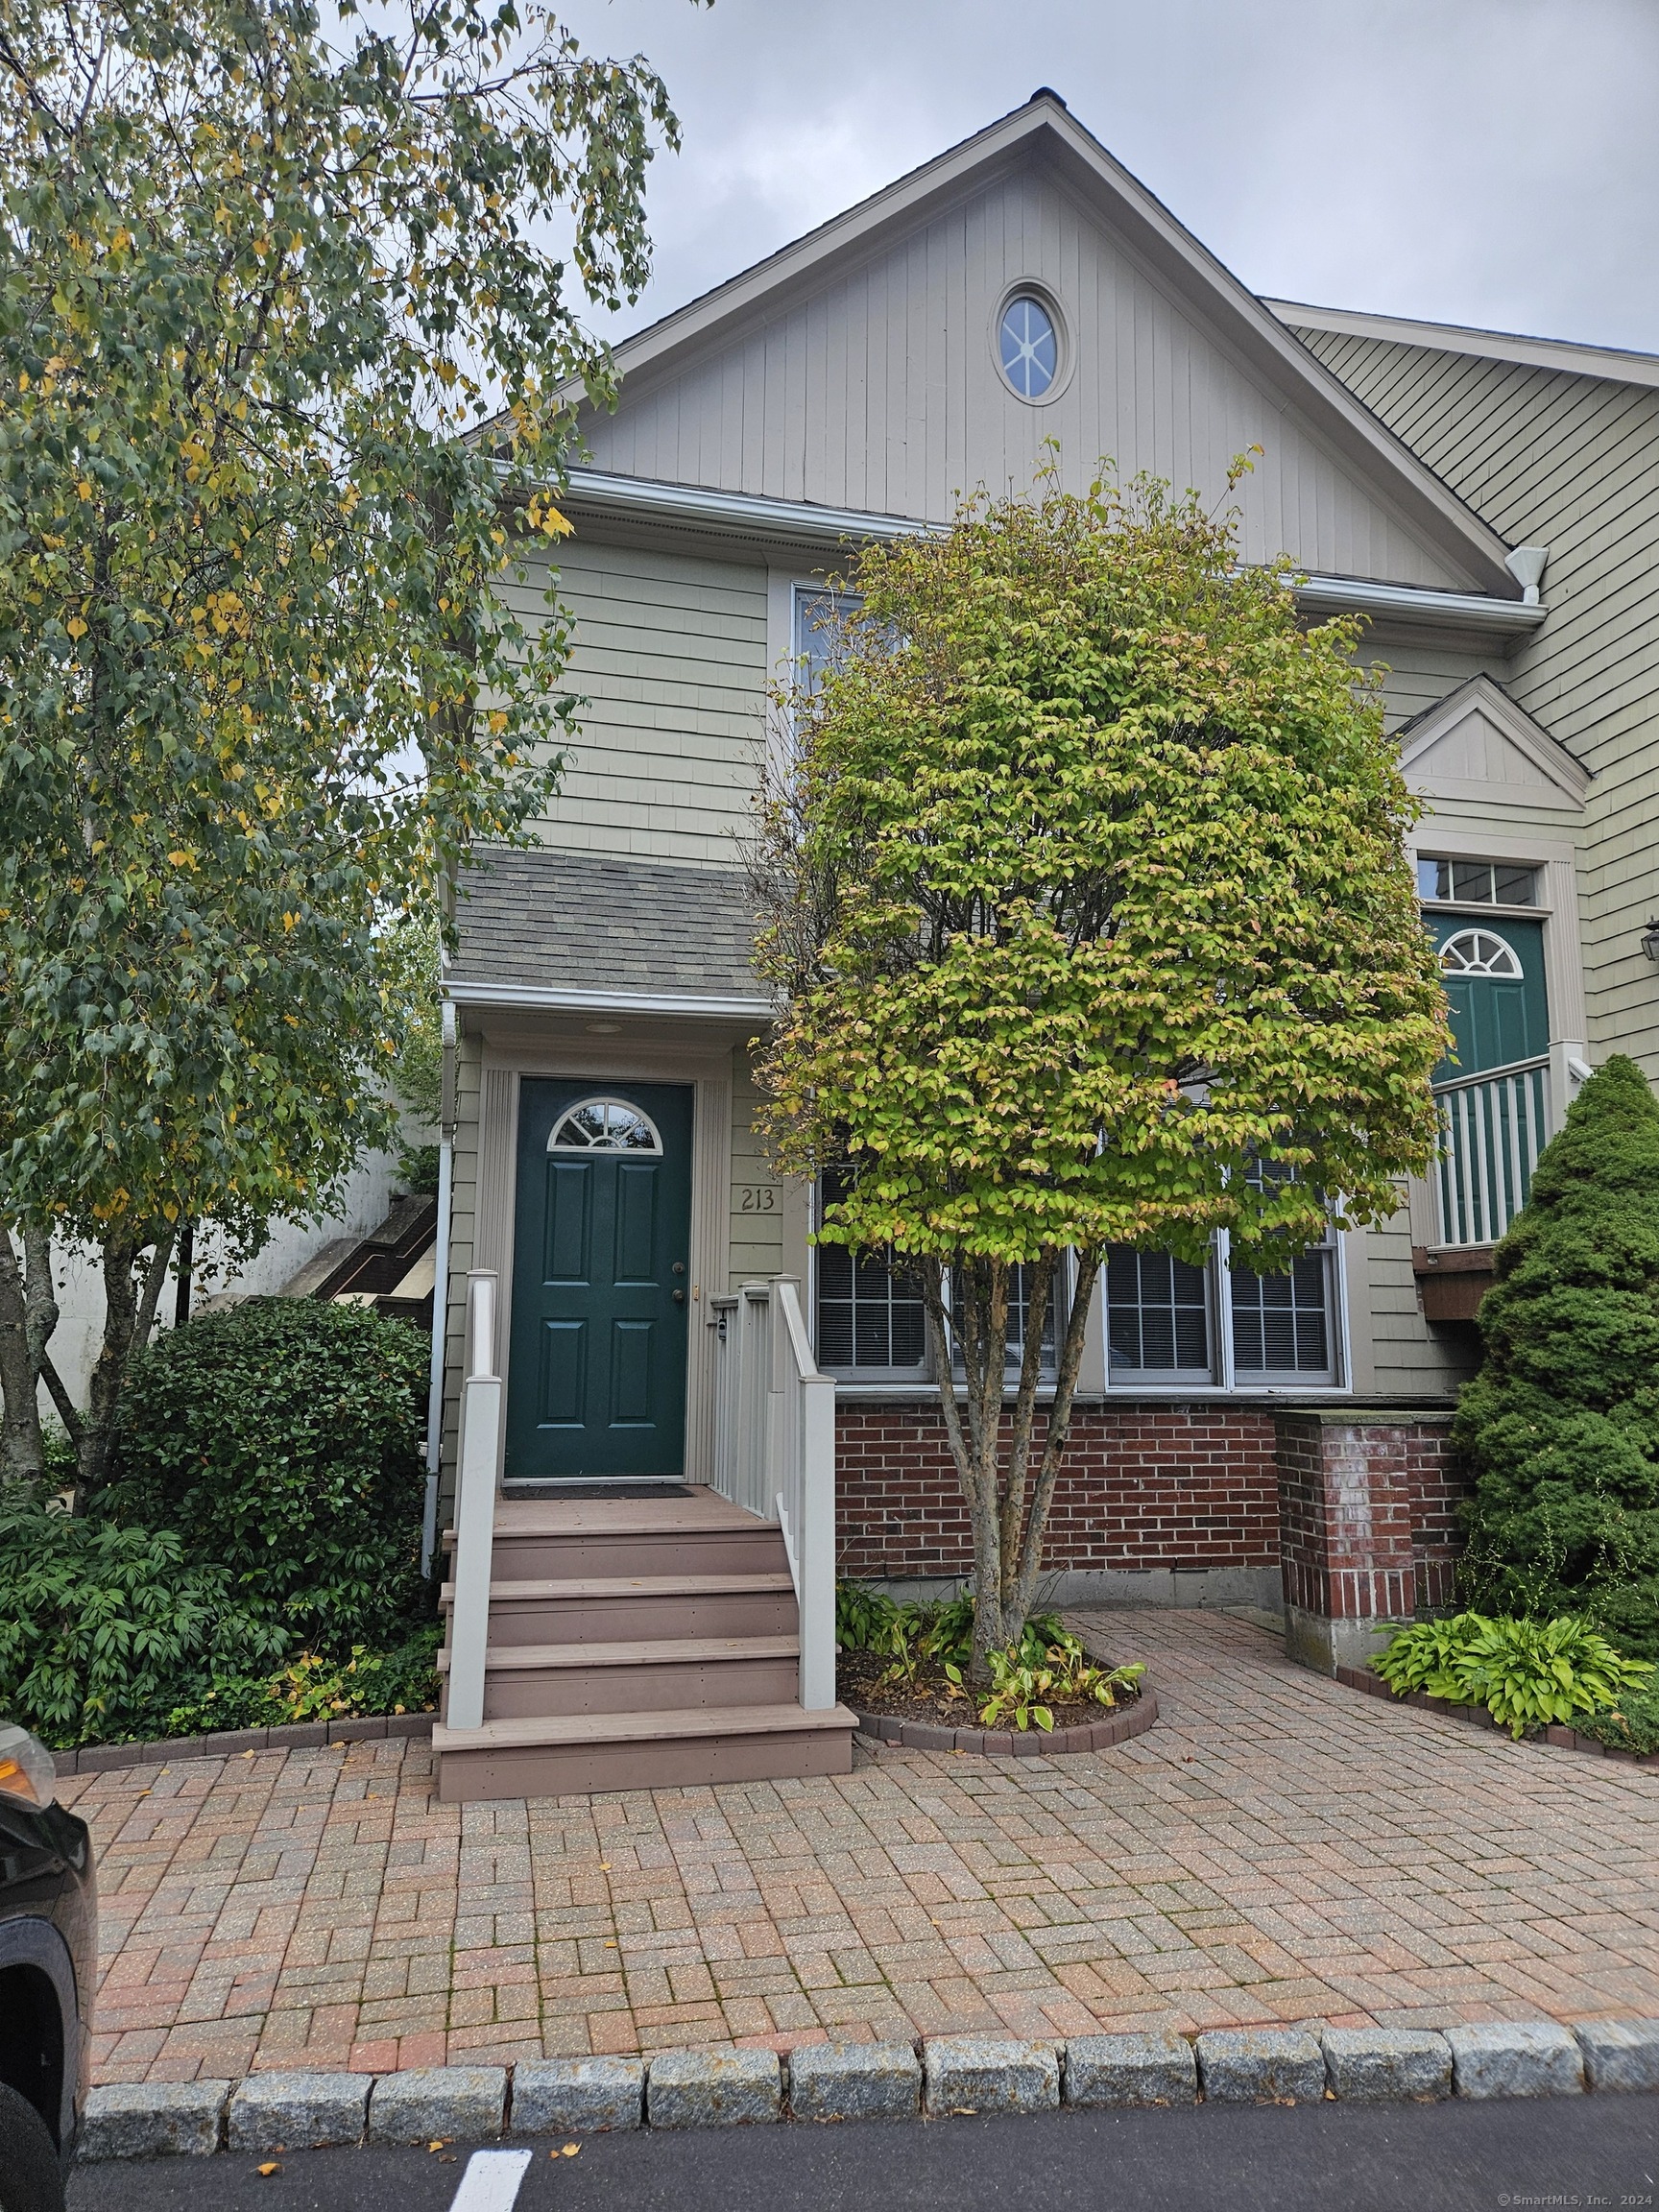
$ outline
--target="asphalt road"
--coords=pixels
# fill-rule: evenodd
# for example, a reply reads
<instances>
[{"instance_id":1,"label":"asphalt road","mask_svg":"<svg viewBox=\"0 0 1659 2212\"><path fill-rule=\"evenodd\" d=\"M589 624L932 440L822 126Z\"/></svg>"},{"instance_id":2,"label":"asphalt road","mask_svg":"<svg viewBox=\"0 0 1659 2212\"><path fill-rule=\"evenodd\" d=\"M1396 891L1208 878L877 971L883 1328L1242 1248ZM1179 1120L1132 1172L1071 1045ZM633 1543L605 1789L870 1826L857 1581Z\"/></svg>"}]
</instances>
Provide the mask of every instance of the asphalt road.
<instances>
[{"instance_id":1,"label":"asphalt road","mask_svg":"<svg viewBox=\"0 0 1659 2212\"><path fill-rule=\"evenodd\" d=\"M1063 2113L1048 2117L626 2134L585 2138L573 2158L539 2143L524 2167L511 2154L370 2149L285 2154L278 2175L259 2176L254 2157L237 2154L81 2169L69 2189L71 2212L925 2212L931 2204L964 2212L1490 2212L1490 2207L1595 2206L1624 2212L1659 2207L1659 2098L1612 2096L1409 2106L1199 2107L1190 2112Z\"/></svg>"}]
</instances>

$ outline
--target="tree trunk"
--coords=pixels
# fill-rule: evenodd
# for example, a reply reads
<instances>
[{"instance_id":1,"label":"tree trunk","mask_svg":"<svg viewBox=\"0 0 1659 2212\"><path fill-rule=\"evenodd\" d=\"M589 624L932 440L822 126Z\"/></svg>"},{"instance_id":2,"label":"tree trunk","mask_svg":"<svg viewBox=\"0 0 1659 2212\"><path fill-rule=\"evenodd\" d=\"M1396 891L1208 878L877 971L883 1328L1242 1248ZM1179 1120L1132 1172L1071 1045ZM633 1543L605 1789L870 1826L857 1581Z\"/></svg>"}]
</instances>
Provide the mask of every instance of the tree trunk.
<instances>
[{"instance_id":1,"label":"tree trunk","mask_svg":"<svg viewBox=\"0 0 1659 2212\"><path fill-rule=\"evenodd\" d=\"M132 1351L149 1340L173 1248L176 1232L169 1228L156 1237L148 1262L139 1267L148 1239L130 1233L107 1238L103 1249L106 1313L104 1334L88 1384L86 1407L76 1439L78 1468L75 1511L80 1516L107 1479L117 1408Z\"/></svg>"},{"instance_id":2,"label":"tree trunk","mask_svg":"<svg viewBox=\"0 0 1659 2212\"><path fill-rule=\"evenodd\" d=\"M943 1417L970 1518L974 1543L974 1620L969 1680L977 1687L990 1683L989 1651L1018 1642L1034 1602L1049 1509L1068 1437L1099 1256L1078 1255L1074 1294L1058 1356L1054 1394L1034 1483L1030 1472L1047 1304L1058 1254L1046 1254L1038 1261L1025 1318L1019 1382L1009 1413L1009 1436L1002 1437L1007 1360L1007 1314L1012 1270L1006 1263L966 1256L950 1272L950 1302L943 1264L930 1263L923 1283L930 1358L939 1382ZM960 1389L953 1373L958 1358L964 1374Z\"/></svg>"},{"instance_id":3,"label":"tree trunk","mask_svg":"<svg viewBox=\"0 0 1659 2212\"><path fill-rule=\"evenodd\" d=\"M50 1234L38 1221L27 1217L21 1224L23 1262L19 1266L11 1225L0 1225L0 1396L3 1400L3 1417L0 1421L0 1479L39 1479L45 1472L44 1442L38 1409L38 1388L47 1360L47 1347L59 1318L52 1273Z\"/></svg>"}]
</instances>

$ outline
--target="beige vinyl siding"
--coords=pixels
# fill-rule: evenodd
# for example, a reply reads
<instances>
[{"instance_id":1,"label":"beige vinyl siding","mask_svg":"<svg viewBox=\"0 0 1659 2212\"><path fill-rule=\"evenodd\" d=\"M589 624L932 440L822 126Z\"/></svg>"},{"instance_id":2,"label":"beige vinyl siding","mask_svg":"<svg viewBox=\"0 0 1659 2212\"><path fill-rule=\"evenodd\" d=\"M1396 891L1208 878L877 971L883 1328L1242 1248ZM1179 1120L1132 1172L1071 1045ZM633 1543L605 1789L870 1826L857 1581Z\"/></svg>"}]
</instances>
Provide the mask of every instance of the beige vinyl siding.
<instances>
[{"instance_id":1,"label":"beige vinyl siding","mask_svg":"<svg viewBox=\"0 0 1659 2212\"><path fill-rule=\"evenodd\" d=\"M1374 1386L1379 1395L1407 1397L1450 1395L1474 1369L1473 1350L1461 1330L1432 1329L1422 1314L1411 1255L1409 1215L1403 1211L1382 1228L1365 1233L1366 1263L1371 1324L1369 1355L1373 1365Z\"/></svg>"},{"instance_id":2,"label":"beige vinyl siding","mask_svg":"<svg viewBox=\"0 0 1659 2212\"><path fill-rule=\"evenodd\" d=\"M784 1273L784 1228L788 1192L766 1160L753 1123L761 1100L752 1077L748 1051L740 1046L733 1053L733 1134L729 1286Z\"/></svg>"},{"instance_id":3,"label":"beige vinyl siding","mask_svg":"<svg viewBox=\"0 0 1659 2212\"><path fill-rule=\"evenodd\" d=\"M1246 372L1215 327L1177 301L1046 173L1032 170L990 181L804 298L785 299L741 336L671 369L637 371L625 383L616 414L584 420L596 467L649 478L942 520L974 486L1027 488L1051 438L1059 443L1062 479L1080 489L1108 455L1126 481L1141 469L1215 500L1234 458L1255 445L1263 450L1237 493L1248 559L1287 551L1311 569L1415 584L1467 586L1470 580L1299 421L1282 397ZM1008 391L994 355L995 322L1007 290L1024 278L1055 298L1070 332L1070 369L1052 398L1032 406Z\"/></svg>"},{"instance_id":4,"label":"beige vinyl siding","mask_svg":"<svg viewBox=\"0 0 1659 2212\"><path fill-rule=\"evenodd\" d=\"M1640 952L1640 931L1659 900L1659 392L1605 379L1379 339L1307 331L1304 342L1510 541L1549 545L1551 556L1544 582L1548 622L1497 674L1516 697L1595 777L1577 835L1581 856L1580 900L1590 1041L1596 1057L1617 1048L1634 1053L1659 1077L1659 969Z\"/></svg>"},{"instance_id":5,"label":"beige vinyl siding","mask_svg":"<svg viewBox=\"0 0 1659 2212\"><path fill-rule=\"evenodd\" d=\"M736 839L747 827L765 719L767 572L763 566L576 540L563 550L557 589L576 626L567 685L583 698L560 792L540 834L554 848L685 865L729 868L737 865ZM545 620L544 576L510 592L526 623Z\"/></svg>"}]
</instances>

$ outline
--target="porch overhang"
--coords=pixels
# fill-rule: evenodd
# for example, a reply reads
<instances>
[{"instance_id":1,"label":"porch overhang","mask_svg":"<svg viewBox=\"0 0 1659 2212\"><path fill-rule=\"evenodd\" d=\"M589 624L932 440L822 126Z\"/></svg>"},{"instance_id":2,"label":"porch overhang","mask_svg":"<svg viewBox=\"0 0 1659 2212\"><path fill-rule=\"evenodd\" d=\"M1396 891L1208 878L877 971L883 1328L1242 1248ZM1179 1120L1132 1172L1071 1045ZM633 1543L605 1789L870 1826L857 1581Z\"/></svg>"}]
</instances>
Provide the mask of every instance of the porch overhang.
<instances>
[{"instance_id":1,"label":"porch overhang","mask_svg":"<svg viewBox=\"0 0 1659 2212\"><path fill-rule=\"evenodd\" d=\"M520 985L460 976L446 979L444 993L459 1006L513 1011L681 1018L767 1022L776 1017L776 1008L760 998L698 994L645 994L559 986Z\"/></svg>"}]
</instances>

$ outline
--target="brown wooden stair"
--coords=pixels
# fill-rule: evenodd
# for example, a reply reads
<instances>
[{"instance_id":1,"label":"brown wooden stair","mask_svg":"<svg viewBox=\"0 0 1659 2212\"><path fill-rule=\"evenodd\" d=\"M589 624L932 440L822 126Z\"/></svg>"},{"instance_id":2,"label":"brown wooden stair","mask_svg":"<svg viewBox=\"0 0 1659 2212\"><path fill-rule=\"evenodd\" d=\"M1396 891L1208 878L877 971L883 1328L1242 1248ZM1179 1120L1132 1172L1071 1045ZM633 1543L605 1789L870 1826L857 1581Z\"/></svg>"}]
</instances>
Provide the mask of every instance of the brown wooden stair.
<instances>
[{"instance_id":1,"label":"brown wooden stair","mask_svg":"<svg viewBox=\"0 0 1659 2212\"><path fill-rule=\"evenodd\" d=\"M842 1706L809 1714L798 1704L798 1611L781 1531L705 1489L683 1499L501 1500L494 1515L483 1726L452 1730L442 1717L434 1734L442 1799L456 1801L849 1772L854 1716Z\"/></svg>"}]
</instances>

